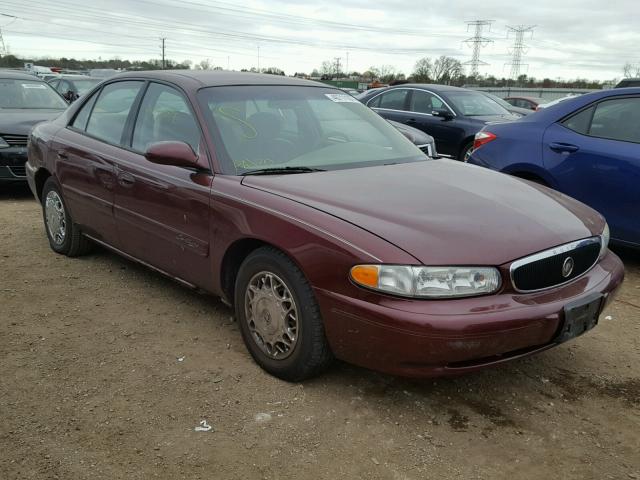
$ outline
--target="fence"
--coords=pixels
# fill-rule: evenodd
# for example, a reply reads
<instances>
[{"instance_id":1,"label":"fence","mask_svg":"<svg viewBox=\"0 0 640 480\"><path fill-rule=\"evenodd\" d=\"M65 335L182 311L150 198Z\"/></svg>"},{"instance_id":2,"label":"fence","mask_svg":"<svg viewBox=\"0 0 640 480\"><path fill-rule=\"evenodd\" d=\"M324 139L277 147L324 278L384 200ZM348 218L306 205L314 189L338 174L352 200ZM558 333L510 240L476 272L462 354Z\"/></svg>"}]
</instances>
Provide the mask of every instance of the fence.
<instances>
[{"instance_id":1,"label":"fence","mask_svg":"<svg viewBox=\"0 0 640 480\"><path fill-rule=\"evenodd\" d=\"M472 89L490 93L499 97L504 98L513 96L534 97L542 98L549 101L568 96L592 92L599 90L593 89L563 88L536 88L514 87L470 87Z\"/></svg>"}]
</instances>

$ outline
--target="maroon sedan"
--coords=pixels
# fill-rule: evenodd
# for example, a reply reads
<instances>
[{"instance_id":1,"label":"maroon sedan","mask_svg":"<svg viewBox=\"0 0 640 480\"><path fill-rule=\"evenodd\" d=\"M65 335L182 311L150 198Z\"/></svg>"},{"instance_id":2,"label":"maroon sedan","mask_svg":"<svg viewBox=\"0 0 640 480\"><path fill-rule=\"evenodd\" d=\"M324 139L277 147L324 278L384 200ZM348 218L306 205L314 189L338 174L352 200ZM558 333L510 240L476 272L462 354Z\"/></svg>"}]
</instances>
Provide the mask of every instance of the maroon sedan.
<instances>
[{"instance_id":1,"label":"maroon sedan","mask_svg":"<svg viewBox=\"0 0 640 480\"><path fill-rule=\"evenodd\" d=\"M544 350L590 330L624 278L621 261L607 249L609 232L603 218L588 207L552 190L489 170L447 160L431 160L386 121L345 93L322 84L275 76L228 72L135 72L110 79L82 97L57 119L37 126L29 138L28 184L42 205L47 236L54 252L70 256L81 255L95 242L185 284L218 295L233 306L247 347L257 363L270 373L287 380L300 380L321 372L334 357L377 370L408 376L430 376L462 373Z\"/></svg>"}]
</instances>

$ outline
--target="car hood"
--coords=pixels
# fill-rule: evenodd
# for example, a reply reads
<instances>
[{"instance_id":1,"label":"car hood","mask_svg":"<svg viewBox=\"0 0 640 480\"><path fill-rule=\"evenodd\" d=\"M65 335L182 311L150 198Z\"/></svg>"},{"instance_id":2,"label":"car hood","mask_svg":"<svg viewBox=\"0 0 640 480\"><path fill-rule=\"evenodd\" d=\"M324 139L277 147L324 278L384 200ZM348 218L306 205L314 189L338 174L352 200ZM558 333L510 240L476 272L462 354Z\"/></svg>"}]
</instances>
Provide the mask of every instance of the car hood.
<instances>
[{"instance_id":1,"label":"car hood","mask_svg":"<svg viewBox=\"0 0 640 480\"><path fill-rule=\"evenodd\" d=\"M435 142L433 137L411 126L387 119L387 121L399 131L406 137L416 145L434 144Z\"/></svg>"},{"instance_id":2,"label":"car hood","mask_svg":"<svg viewBox=\"0 0 640 480\"><path fill-rule=\"evenodd\" d=\"M41 110L31 109L2 109L0 112L0 133L19 135L27 135L35 124L45 121L54 119L61 114L64 110L55 110L45 109Z\"/></svg>"},{"instance_id":3,"label":"car hood","mask_svg":"<svg viewBox=\"0 0 640 480\"><path fill-rule=\"evenodd\" d=\"M512 114L507 114L503 115L492 115L470 116L465 117L474 121L483 124L488 124L496 122L501 122L514 121L522 118Z\"/></svg>"},{"instance_id":4,"label":"car hood","mask_svg":"<svg viewBox=\"0 0 640 480\"><path fill-rule=\"evenodd\" d=\"M486 169L449 160L432 160L423 162L313 173L271 176L245 176L242 185L281 196L317 209L373 233L407 252L423 264L442 265L500 265L541 250L597 234L602 231L605 222L600 215L585 205L550 189Z\"/></svg>"}]
</instances>

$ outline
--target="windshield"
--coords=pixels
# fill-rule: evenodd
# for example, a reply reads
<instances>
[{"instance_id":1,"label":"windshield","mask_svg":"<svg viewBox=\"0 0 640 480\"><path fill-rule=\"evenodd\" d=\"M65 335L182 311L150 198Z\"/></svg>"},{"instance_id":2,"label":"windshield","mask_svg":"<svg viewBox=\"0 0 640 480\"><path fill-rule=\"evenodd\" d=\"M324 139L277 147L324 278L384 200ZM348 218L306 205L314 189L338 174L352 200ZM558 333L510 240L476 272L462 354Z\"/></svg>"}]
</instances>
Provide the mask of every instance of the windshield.
<instances>
[{"instance_id":1,"label":"windshield","mask_svg":"<svg viewBox=\"0 0 640 480\"><path fill-rule=\"evenodd\" d=\"M17 79L0 79L0 108L5 109L54 109L61 110L66 108L67 104L50 86L43 82Z\"/></svg>"},{"instance_id":2,"label":"windshield","mask_svg":"<svg viewBox=\"0 0 640 480\"><path fill-rule=\"evenodd\" d=\"M221 153L224 173L241 175L247 172L265 168L303 167L328 170L428 160L423 153L381 117L346 93L329 88L288 86L236 86L205 88L199 92L199 101L206 114L209 129L217 143L224 147Z\"/></svg>"},{"instance_id":3,"label":"windshield","mask_svg":"<svg viewBox=\"0 0 640 480\"><path fill-rule=\"evenodd\" d=\"M459 112L464 116L473 116L510 115L509 111L491 99L480 93L472 92L461 92L456 91L452 92L447 92L447 96Z\"/></svg>"},{"instance_id":4,"label":"windshield","mask_svg":"<svg viewBox=\"0 0 640 480\"><path fill-rule=\"evenodd\" d=\"M75 80L74 78L73 83L76 89L78 95L82 95L88 91L102 81L99 79L89 79Z\"/></svg>"}]
</instances>

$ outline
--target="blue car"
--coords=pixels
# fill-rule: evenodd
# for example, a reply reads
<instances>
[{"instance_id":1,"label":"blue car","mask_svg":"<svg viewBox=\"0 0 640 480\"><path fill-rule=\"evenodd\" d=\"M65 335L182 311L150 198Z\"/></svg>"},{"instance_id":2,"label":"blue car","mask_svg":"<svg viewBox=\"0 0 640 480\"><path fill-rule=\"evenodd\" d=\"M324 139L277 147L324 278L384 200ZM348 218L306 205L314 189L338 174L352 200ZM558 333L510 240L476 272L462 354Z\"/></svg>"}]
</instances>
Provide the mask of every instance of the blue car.
<instances>
[{"instance_id":1,"label":"blue car","mask_svg":"<svg viewBox=\"0 0 640 480\"><path fill-rule=\"evenodd\" d=\"M597 210L605 216L610 226L612 241L631 246L640 247L640 134L640 88L625 88L596 92L570 99L521 119L517 122L488 125L477 135L469 162L543 184L579 200Z\"/></svg>"}]
</instances>

